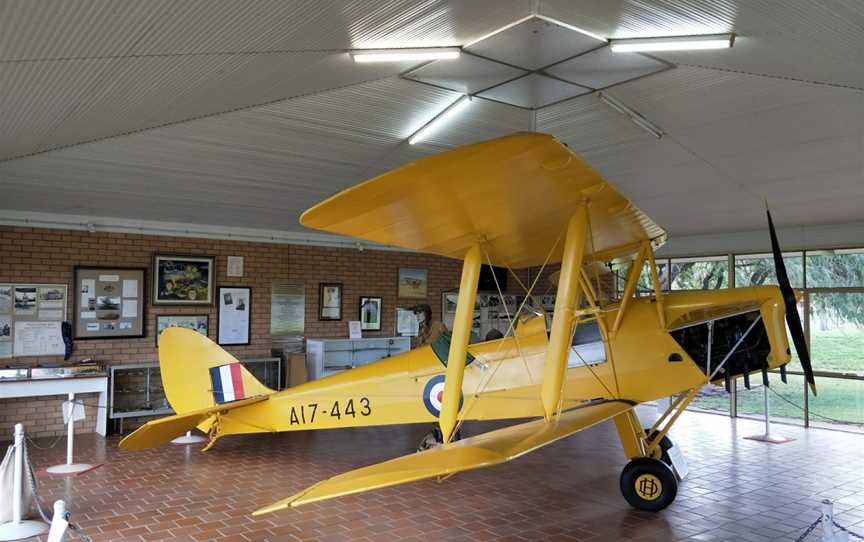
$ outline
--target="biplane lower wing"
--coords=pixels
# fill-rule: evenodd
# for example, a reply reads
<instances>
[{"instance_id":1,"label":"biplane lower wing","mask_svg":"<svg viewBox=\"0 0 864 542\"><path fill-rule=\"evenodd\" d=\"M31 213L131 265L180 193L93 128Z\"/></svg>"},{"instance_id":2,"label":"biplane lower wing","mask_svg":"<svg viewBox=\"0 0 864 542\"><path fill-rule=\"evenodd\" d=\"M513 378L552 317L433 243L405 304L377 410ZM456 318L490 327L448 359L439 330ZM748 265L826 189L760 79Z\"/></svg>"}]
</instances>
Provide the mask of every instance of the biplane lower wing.
<instances>
[{"instance_id":1,"label":"biplane lower wing","mask_svg":"<svg viewBox=\"0 0 864 542\"><path fill-rule=\"evenodd\" d=\"M496 465L512 460L633 408L633 403L613 400L577 406L548 422L541 419L503 428L431 449L354 470L320 482L292 496L255 511L252 515L259 515L309 503L430 478Z\"/></svg>"},{"instance_id":2,"label":"biplane lower wing","mask_svg":"<svg viewBox=\"0 0 864 542\"><path fill-rule=\"evenodd\" d=\"M215 414L225 413L235 409L251 405L268 399L267 395L262 395L192 411L178 415L164 417L147 423L123 439L120 443L120 448L128 450L141 450L165 444L193 429Z\"/></svg>"}]
</instances>

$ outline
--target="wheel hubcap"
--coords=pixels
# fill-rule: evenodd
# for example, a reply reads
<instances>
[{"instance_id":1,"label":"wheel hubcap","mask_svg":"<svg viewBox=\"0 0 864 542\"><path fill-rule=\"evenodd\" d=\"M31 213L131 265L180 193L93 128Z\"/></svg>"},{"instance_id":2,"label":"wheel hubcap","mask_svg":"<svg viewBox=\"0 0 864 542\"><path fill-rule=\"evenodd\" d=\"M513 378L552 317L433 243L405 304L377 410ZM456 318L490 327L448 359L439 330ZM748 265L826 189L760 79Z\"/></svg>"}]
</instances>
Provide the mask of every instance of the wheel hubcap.
<instances>
[{"instance_id":1,"label":"wheel hubcap","mask_svg":"<svg viewBox=\"0 0 864 542\"><path fill-rule=\"evenodd\" d=\"M653 501L660 497L662 490L662 483L659 478L651 474L641 474L636 480L634 484L636 494L641 498L647 501Z\"/></svg>"}]
</instances>

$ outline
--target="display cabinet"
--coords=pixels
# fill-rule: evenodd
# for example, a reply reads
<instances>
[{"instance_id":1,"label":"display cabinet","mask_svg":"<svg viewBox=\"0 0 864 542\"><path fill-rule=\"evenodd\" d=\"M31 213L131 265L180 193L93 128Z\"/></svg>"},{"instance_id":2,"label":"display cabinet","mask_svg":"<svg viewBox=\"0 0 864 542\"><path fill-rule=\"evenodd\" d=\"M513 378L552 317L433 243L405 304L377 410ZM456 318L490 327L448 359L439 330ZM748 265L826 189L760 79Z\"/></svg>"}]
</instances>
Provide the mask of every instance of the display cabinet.
<instances>
[{"instance_id":1,"label":"display cabinet","mask_svg":"<svg viewBox=\"0 0 864 542\"><path fill-rule=\"evenodd\" d=\"M115 365L111 367L111 387L109 413L110 419L120 419L134 417L169 415L173 413L165 395L158 363L145 364ZM266 386L275 390L281 389L281 359L276 357L241 360L244 367Z\"/></svg>"},{"instance_id":2,"label":"display cabinet","mask_svg":"<svg viewBox=\"0 0 864 542\"><path fill-rule=\"evenodd\" d=\"M241 364L264 385L269 388L275 390L279 390L283 388L282 381L282 359L279 357L270 357L266 358L260 358L241 360Z\"/></svg>"},{"instance_id":3,"label":"display cabinet","mask_svg":"<svg viewBox=\"0 0 864 542\"><path fill-rule=\"evenodd\" d=\"M373 362L379 359L400 354L410 350L410 337L384 337L382 338L345 339L308 339L306 361L309 380L313 380Z\"/></svg>"},{"instance_id":4,"label":"display cabinet","mask_svg":"<svg viewBox=\"0 0 864 542\"><path fill-rule=\"evenodd\" d=\"M165 396L159 365L155 363L145 364L119 365L111 366L111 388L109 414L110 419L119 419L133 417L166 415L174 413Z\"/></svg>"}]
</instances>

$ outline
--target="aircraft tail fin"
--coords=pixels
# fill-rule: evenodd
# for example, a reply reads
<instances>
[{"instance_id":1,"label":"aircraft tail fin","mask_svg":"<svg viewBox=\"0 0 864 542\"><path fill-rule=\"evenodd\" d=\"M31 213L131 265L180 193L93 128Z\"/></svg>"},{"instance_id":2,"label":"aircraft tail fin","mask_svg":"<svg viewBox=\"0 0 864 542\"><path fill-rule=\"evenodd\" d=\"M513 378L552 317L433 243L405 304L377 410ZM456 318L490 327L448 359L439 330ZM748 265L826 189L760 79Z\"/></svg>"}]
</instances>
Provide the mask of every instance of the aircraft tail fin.
<instances>
[{"instance_id":1,"label":"aircraft tail fin","mask_svg":"<svg viewBox=\"0 0 864 542\"><path fill-rule=\"evenodd\" d=\"M206 337L195 331L181 328L168 328L161 333L159 339L159 359L162 383L169 403L177 416L252 397L272 394L274 391L260 383L235 357Z\"/></svg>"},{"instance_id":2,"label":"aircraft tail fin","mask_svg":"<svg viewBox=\"0 0 864 542\"><path fill-rule=\"evenodd\" d=\"M169 328L162 332L159 339L159 357L161 377L166 397L176 415L170 416L149 422L125 438L119 445L125 449L135 450L161 445L196 427L207 432L214 415L250 405L264 400L275 391L262 384L233 356L209 339L195 331L181 328Z\"/></svg>"}]
</instances>

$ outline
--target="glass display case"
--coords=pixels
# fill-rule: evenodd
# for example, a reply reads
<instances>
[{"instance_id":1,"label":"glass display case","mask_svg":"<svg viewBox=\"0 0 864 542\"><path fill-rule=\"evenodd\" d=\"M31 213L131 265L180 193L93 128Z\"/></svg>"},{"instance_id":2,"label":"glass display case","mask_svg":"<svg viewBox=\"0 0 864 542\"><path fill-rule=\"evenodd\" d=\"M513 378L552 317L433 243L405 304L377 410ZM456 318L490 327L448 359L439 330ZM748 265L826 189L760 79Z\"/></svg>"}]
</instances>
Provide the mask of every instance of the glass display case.
<instances>
[{"instance_id":1,"label":"glass display case","mask_svg":"<svg viewBox=\"0 0 864 542\"><path fill-rule=\"evenodd\" d=\"M109 416L113 419L143 416L168 415L173 413L164 393L159 365L154 363L152 364L118 365L111 367L111 390Z\"/></svg>"},{"instance_id":2,"label":"glass display case","mask_svg":"<svg viewBox=\"0 0 864 542\"><path fill-rule=\"evenodd\" d=\"M160 416L174 414L166 398L161 378L161 371L157 362L147 364L117 365L111 366L111 388L109 414L111 419L150 416ZM244 367L266 386L275 390L281 389L281 359L277 357L241 360Z\"/></svg>"},{"instance_id":3,"label":"glass display case","mask_svg":"<svg viewBox=\"0 0 864 542\"><path fill-rule=\"evenodd\" d=\"M241 360L241 364L264 385L273 390L278 390L282 389L282 359L278 357L271 357L269 358L259 358L255 359Z\"/></svg>"},{"instance_id":4,"label":"glass display case","mask_svg":"<svg viewBox=\"0 0 864 542\"><path fill-rule=\"evenodd\" d=\"M10 367L0 368L0 380L29 380L71 378L89 376L105 376L104 370L102 366L95 364L88 364L86 365L74 365L51 367L44 366L28 367Z\"/></svg>"}]
</instances>

